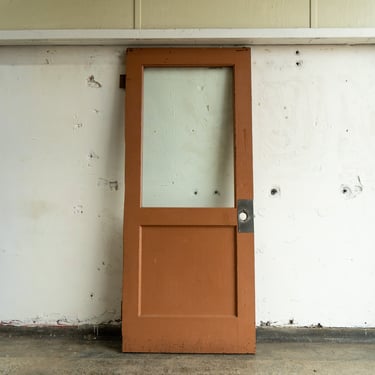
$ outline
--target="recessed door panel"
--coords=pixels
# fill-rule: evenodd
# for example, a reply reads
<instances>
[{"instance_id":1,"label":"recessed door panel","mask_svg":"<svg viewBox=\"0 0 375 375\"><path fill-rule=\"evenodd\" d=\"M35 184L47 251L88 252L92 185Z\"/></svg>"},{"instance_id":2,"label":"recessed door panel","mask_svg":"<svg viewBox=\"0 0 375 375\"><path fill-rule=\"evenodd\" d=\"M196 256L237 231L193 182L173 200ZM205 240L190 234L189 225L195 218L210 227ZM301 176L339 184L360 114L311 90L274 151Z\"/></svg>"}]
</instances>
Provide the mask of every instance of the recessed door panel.
<instances>
[{"instance_id":1,"label":"recessed door panel","mask_svg":"<svg viewBox=\"0 0 375 375\"><path fill-rule=\"evenodd\" d=\"M237 297L236 290L237 283L235 227L178 226L158 227L145 227L141 228L141 236L142 248L140 256L140 316L166 317L171 316L205 316L210 317L219 316L236 316Z\"/></svg>"},{"instance_id":2,"label":"recessed door panel","mask_svg":"<svg viewBox=\"0 0 375 375\"><path fill-rule=\"evenodd\" d=\"M241 209L237 202L252 201L252 181L250 49L151 48L127 50L126 134L126 183L124 231L123 340L123 351L130 352L250 353L255 353L254 279L253 233L238 229L238 219Z\"/></svg>"}]
</instances>

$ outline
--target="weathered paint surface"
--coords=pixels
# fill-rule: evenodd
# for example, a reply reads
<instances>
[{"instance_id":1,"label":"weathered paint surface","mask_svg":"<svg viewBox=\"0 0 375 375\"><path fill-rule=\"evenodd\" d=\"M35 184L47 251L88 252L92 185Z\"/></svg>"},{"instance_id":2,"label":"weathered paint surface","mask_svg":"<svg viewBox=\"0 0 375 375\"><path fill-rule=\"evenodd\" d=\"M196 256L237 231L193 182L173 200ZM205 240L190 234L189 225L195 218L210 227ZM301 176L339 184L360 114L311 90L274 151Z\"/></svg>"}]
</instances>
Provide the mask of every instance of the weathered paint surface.
<instances>
[{"instance_id":1,"label":"weathered paint surface","mask_svg":"<svg viewBox=\"0 0 375 375\"><path fill-rule=\"evenodd\" d=\"M253 50L253 88L255 213L257 296L258 323L284 325L365 326L375 326L375 295L372 286L375 282L375 259L373 233L375 194L374 146L375 142L375 112L373 103L375 83L375 47L302 47L257 48Z\"/></svg>"},{"instance_id":2,"label":"weathered paint surface","mask_svg":"<svg viewBox=\"0 0 375 375\"><path fill-rule=\"evenodd\" d=\"M124 91L118 88L119 74L123 73L123 49L108 47L2 48L0 56L0 166L1 173L0 216L0 321L24 324L69 324L110 322L120 319L122 266L123 150ZM375 326L375 293L371 290L375 282L373 232L375 196L375 173L373 151L375 141L373 100L375 83L375 48L371 46L343 47L296 47L252 48L254 156L257 324L271 325Z\"/></svg>"},{"instance_id":3,"label":"weathered paint surface","mask_svg":"<svg viewBox=\"0 0 375 375\"><path fill-rule=\"evenodd\" d=\"M2 48L0 56L0 163L1 167L0 234L0 321L10 321L22 324L68 324L109 322L120 318L122 266L123 152L124 91L118 88L119 75L124 71L124 51L116 48L80 48Z\"/></svg>"}]
</instances>

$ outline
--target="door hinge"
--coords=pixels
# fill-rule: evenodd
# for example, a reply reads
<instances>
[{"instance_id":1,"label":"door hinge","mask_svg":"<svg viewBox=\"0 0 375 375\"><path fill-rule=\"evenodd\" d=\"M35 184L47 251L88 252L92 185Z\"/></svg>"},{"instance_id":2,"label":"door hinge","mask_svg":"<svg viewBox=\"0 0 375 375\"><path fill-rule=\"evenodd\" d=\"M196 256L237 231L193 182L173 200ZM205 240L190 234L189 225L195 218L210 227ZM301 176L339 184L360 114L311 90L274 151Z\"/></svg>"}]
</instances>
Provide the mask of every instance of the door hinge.
<instances>
[{"instance_id":1,"label":"door hinge","mask_svg":"<svg viewBox=\"0 0 375 375\"><path fill-rule=\"evenodd\" d=\"M126 89L126 74L121 74L119 77L119 88L122 89Z\"/></svg>"},{"instance_id":2,"label":"door hinge","mask_svg":"<svg viewBox=\"0 0 375 375\"><path fill-rule=\"evenodd\" d=\"M251 200L239 199L237 203L237 214L238 232L243 233L253 233L254 231L254 219L253 204L253 200Z\"/></svg>"}]
</instances>

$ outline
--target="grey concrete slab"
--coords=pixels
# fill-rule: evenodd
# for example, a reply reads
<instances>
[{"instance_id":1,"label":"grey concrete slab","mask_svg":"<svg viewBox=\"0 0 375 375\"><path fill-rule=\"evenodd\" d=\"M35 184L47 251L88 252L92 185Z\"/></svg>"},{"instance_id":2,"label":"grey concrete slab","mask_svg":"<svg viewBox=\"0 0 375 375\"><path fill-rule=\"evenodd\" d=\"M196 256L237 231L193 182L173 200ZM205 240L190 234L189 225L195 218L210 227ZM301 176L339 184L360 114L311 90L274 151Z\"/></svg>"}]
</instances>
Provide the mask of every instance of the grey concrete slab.
<instances>
[{"instance_id":1,"label":"grey concrete slab","mask_svg":"<svg viewBox=\"0 0 375 375\"><path fill-rule=\"evenodd\" d=\"M75 337L15 336L9 335L0 336L0 374L34 375L75 374L178 374L213 374L218 375L267 374L287 375L299 374L336 374L350 375L375 374L375 345L367 343L363 344L333 343L258 343L257 355L214 355L139 354L131 354L121 353L121 343L120 339L104 340L96 340L91 337L87 339L79 339Z\"/></svg>"}]
</instances>

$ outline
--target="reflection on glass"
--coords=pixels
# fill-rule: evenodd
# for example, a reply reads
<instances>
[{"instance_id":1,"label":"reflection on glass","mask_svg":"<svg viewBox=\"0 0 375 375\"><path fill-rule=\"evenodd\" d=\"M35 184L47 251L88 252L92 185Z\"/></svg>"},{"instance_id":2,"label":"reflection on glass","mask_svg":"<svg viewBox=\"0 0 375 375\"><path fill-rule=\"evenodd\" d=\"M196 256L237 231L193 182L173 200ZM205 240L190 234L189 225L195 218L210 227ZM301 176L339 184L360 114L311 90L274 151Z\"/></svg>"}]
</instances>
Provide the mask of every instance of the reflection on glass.
<instances>
[{"instance_id":1,"label":"reflection on glass","mask_svg":"<svg viewBox=\"0 0 375 375\"><path fill-rule=\"evenodd\" d=\"M233 126L233 73L231 68L144 68L144 85L142 159L142 207L234 207L234 167Z\"/></svg>"}]
</instances>

